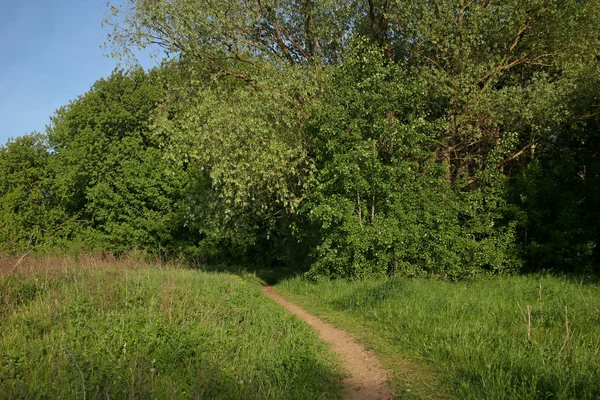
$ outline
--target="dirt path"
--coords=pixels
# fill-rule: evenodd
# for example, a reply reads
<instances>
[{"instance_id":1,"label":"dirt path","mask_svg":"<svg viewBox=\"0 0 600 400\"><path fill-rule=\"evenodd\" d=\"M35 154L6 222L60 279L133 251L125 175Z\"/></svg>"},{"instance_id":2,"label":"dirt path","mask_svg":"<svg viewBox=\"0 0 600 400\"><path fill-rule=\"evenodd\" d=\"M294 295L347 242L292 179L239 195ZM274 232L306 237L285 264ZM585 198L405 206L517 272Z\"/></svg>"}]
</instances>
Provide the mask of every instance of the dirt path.
<instances>
[{"instance_id":1,"label":"dirt path","mask_svg":"<svg viewBox=\"0 0 600 400\"><path fill-rule=\"evenodd\" d=\"M388 375L375 355L358 343L345 331L336 328L330 324L310 314L300 307L284 299L270 286L265 286L261 288L265 294L307 323L316 330L324 341L331 345L332 350L336 352L341 358L344 366L351 376L344 379L345 393L345 400L386 400L393 399L394 395L387 383Z\"/></svg>"}]
</instances>

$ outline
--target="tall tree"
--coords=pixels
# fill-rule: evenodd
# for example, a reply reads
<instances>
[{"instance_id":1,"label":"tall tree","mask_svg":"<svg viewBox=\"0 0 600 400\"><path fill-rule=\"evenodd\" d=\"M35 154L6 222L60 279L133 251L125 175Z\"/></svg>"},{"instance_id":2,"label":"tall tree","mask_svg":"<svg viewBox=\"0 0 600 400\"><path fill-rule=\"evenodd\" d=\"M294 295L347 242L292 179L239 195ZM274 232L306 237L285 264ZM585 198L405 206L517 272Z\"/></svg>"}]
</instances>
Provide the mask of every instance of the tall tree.
<instances>
[{"instance_id":1,"label":"tall tree","mask_svg":"<svg viewBox=\"0 0 600 400\"><path fill-rule=\"evenodd\" d=\"M430 118L435 118L441 127L434 156L447 166L447 179L467 185L483 178L477 175L490 168L509 173L511 166L528 156L562 124L574 123L591 110L566 110L567 100L573 94L572 71L584 67L598 70L597 58L600 53L600 38L596 22L600 16L600 3L596 1L554 1L540 0L524 2L515 0L497 1L456 0L452 1L404 1L396 0L388 16L389 32L397 58L406 60L430 82Z\"/></svg>"},{"instance_id":2,"label":"tall tree","mask_svg":"<svg viewBox=\"0 0 600 400\"><path fill-rule=\"evenodd\" d=\"M58 205L53 183L54 174L49 165L52 156L45 136L37 132L17 138L0 147L0 238L0 248L7 250L22 250L45 243L54 239L68 228L64 224L63 215Z\"/></svg>"},{"instance_id":3,"label":"tall tree","mask_svg":"<svg viewBox=\"0 0 600 400\"><path fill-rule=\"evenodd\" d=\"M151 133L152 117L164 94L161 70L153 70L147 73L139 68L130 72L116 71L108 78L97 81L89 92L57 111L49 128L48 135L57 174L56 179L57 193L67 213L83 223L79 237L91 246L119 251L136 248L158 250L172 242L177 217L176 204L177 196L183 185L183 170L170 167L160 146L161 139Z\"/></svg>"},{"instance_id":4,"label":"tall tree","mask_svg":"<svg viewBox=\"0 0 600 400\"><path fill-rule=\"evenodd\" d=\"M122 55L137 47L156 45L172 57L179 75L172 82L153 129L164 138L169 153L180 165L198 165L202 184L213 191L209 199L199 196L195 209L215 210L214 222L221 227L242 227L245 232L266 230L269 238L287 217L299 223L295 228L311 247L320 272L356 276L365 264L377 271L415 268L462 275L469 267L455 270L453 266L468 265L476 269L502 270L520 264L516 243L531 244L532 222L550 219L527 216L532 203L517 201L508 189L518 176L527 176L528 164L576 147L574 138L589 137L600 109L594 97L586 95L586 82L596 84L599 75L600 37L596 22L600 17L600 3L596 0L535 0L531 2L474 0L425 1L381 0L334 1L256 0L209 2L194 0L132 0L123 8L112 8L114 31L109 39L116 53ZM572 157L586 157L590 154L577 150ZM364 233L371 215L370 233ZM584 135L577 126L586 126Z\"/></svg>"},{"instance_id":5,"label":"tall tree","mask_svg":"<svg viewBox=\"0 0 600 400\"><path fill-rule=\"evenodd\" d=\"M274 63L305 64L318 59L333 63L341 57L344 46L348 41L357 19L363 15L361 2L334 0L317 1L311 0L228 0L216 2L193 0L159 1L153 0L130 0L121 6L110 6L111 16L104 21L113 26L113 31L109 36L113 51L120 55L131 54L131 46L144 47L156 44L168 54L195 58L210 65L213 70L248 80L253 79L232 67L245 66L259 74L261 61L268 60Z\"/></svg>"}]
</instances>

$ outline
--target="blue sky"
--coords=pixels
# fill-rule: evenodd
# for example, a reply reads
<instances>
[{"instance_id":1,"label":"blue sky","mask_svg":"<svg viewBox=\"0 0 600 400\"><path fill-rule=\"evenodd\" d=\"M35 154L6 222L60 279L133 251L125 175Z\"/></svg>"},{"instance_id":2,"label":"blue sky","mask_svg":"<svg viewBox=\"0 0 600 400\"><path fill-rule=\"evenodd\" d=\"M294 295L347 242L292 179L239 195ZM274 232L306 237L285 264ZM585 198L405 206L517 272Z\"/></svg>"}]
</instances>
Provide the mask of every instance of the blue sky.
<instances>
[{"instance_id":1,"label":"blue sky","mask_svg":"<svg viewBox=\"0 0 600 400\"><path fill-rule=\"evenodd\" d=\"M8 138L20 136L34 131L43 132L55 110L88 91L96 80L111 73L119 61L102 56L104 52L99 46L103 43L110 28L101 28L101 22L106 13L106 0L21 0L17 1L3 0L0 4L0 46L0 145L5 144ZM148 58L143 64L147 67L154 64ZM110 4L119 4L120 0L113 0Z\"/></svg>"}]
</instances>

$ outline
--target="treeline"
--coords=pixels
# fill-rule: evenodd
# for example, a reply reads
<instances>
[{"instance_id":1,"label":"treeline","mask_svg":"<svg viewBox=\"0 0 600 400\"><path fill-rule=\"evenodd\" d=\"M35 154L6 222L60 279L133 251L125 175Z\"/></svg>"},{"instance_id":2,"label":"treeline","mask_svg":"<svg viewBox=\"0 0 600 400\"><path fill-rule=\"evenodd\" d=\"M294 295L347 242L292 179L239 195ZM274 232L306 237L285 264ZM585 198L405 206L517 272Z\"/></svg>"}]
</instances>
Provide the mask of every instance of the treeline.
<instances>
[{"instance_id":1,"label":"treeline","mask_svg":"<svg viewBox=\"0 0 600 400\"><path fill-rule=\"evenodd\" d=\"M0 148L0 248L19 252L35 246L90 248L120 253L137 249L163 256L182 256L207 262L250 262L294 266L312 277L434 274L455 278L488 273L507 273L545 269L579 273L597 273L600 259L600 6L599 0L523 1L283 0L227 0L213 4L192 0L158 1L132 0L121 8L111 7L110 50L125 59L137 47L154 46L167 55L159 69L118 71L96 83L89 92L57 111L45 134L32 134L17 139Z\"/></svg>"}]
</instances>

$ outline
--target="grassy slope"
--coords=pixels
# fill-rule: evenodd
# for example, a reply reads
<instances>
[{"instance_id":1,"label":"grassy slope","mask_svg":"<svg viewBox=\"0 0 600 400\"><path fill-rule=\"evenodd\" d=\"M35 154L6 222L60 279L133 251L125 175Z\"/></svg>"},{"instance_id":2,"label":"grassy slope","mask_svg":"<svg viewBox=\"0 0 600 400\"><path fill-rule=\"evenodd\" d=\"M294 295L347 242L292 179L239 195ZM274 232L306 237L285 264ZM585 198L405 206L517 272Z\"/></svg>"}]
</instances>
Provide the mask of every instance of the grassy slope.
<instances>
[{"instance_id":1,"label":"grassy slope","mask_svg":"<svg viewBox=\"0 0 600 400\"><path fill-rule=\"evenodd\" d=\"M579 284L571 280L544 276L493 278L466 284L419 279L393 279L363 282L327 281L314 284L298 278L283 281L276 288L286 297L303 305L309 310L358 335L383 358L384 363L395 372L398 393L404 398L429 398L445 396L462 399L595 399L600 397L600 287L592 284Z\"/></svg>"},{"instance_id":2,"label":"grassy slope","mask_svg":"<svg viewBox=\"0 0 600 400\"><path fill-rule=\"evenodd\" d=\"M257 285L236 276L170 268L164 269L143 267L134 269L106 268L70 268L60 271L0 275L0 398L150 398L273 399L334 399L340 396L340 370L332 355L319 341L315 333L261 294Z\"/></svg>"}]
</instances>

